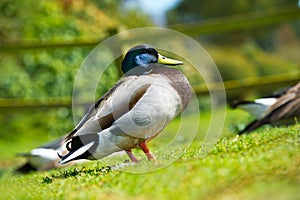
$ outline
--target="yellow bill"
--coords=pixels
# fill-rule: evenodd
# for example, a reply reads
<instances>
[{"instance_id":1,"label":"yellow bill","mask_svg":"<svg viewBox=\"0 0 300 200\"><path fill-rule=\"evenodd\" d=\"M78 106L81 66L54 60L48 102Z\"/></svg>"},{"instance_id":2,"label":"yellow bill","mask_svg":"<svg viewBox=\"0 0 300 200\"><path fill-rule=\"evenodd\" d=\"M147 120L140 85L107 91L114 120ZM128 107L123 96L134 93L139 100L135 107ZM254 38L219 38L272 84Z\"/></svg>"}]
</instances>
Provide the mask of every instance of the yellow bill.
<instances>
[{"instance_id":1,"label":"yellow bill","mask_svg":"<svg viewBox=\"0 0 300 200\"><path fill-rule=\"evenodd\" d=\"M168 58L159 54L158 55L158 63L168 65L182 65L183 63L184 62Z\"/></svg>"}]
</instances>

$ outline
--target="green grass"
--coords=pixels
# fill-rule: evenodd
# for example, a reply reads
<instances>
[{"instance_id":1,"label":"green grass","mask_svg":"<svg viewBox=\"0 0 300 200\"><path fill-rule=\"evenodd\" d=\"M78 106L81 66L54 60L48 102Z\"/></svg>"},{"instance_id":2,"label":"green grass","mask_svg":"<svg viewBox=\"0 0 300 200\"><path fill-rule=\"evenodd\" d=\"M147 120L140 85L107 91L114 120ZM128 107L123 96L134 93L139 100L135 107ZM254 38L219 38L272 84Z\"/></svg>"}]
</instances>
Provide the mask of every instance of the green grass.
<instances>
[{"instance_id":1,"label":"green grass","mask_svg":"<svg viewBox=\"0 0 300 200\"><path fill-rule=\"evenodd\" d=\"M213 145L207 155L203 156L202 150L203 144L198 134L190 147L182 152L180 148L173 147L157 152L158 166L164 159L171 160L179 153L183 153L181 157L172 164L159 170L146 173L130 173L117 170L98 161L90 162L80 165L44 172L33 173L26 175L14 174L12 168L16 166L17 158L6 156L8 161L0 160L1 169L0 174L0 189L1 199L134 199L267 199L299 199L300 175L300 125L279 128L265 127L251 134L239 137L235 136L232 131L236 129L237 124L250 119L242 112L228 111L225 125L222 136L217 143ZM127 169L146 168L154 163L142 162L136 165L127 167ZM209 121L209 114L204 114L202 123L205 130ZM150 148L155 149L159 143L154 140ZM173 124L166 130L171 132L177 125ZM163 137L157 140L167 139ZM22 146L21 142L17 143Z\"/></svg>"}]
</instances>

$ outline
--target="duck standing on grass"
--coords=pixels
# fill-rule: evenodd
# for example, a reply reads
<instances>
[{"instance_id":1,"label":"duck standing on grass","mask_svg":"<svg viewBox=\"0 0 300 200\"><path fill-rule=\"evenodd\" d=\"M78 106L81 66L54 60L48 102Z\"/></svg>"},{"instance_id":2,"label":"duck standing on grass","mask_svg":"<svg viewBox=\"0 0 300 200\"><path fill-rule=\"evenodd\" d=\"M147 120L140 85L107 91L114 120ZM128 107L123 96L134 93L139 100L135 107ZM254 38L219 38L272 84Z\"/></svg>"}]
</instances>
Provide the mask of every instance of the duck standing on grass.
<instances>
[{"instance_id":1,"label":"duck standing on grass","mask_svg":"<svg viewBox=\"0 0 300 200\"><path fill-rule=\"evenodd\" d=\"M61 157L60 163L64 164L74 160L82 159L97 160L116 152L125 150L132 162L138 162L138 160L133 154L131 150L140 147L150 161L156 159L147 147L147 142L157 136L165 127L172 120L185 109L189 102L191 97L191 87L186 77L179 71L175 69L167 67L166 65L182 65L183 62L167 58L161 55L153 48L147 45L138 45L128 51L122 63L122 69L124 76L105 94L90 108L80 122L66 138L66 146L68 153Z\"/></svg>"}]
</instances>

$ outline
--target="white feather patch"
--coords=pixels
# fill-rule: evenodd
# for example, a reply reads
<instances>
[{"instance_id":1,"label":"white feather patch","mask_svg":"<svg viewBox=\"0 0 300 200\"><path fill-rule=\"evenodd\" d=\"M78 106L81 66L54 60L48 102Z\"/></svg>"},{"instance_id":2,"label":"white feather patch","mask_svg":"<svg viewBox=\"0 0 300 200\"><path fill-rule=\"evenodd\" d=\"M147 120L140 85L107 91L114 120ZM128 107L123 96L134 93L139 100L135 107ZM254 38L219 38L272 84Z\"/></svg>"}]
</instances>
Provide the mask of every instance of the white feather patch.
<instances>
[{"instance_id":1,"label":"white feather patch","mask_svg":"<svg viewBox=\"0 0 300 200\"><path fill-rule=\"evenodd\" d=\"M266 106L270 106L274 104L277 100L276 98L259 98L261 99L257 99L253 102L257 103L262 104Z\"/></svg>"},{"instance_id":2,"label":"white feather patch","mask_svg":"<svg viewBox=\"0 0 300 200\"><path fill-rule=\"evenodd\" d=\"M96 142L92 141L94 142L90 142L89 144L83 146L73 153L68 157L66 159L62 160L58 163L63 164L64 164L77 157L84 153L88 150L90 149L90 147Z\"/></svg>"}]
</instances>

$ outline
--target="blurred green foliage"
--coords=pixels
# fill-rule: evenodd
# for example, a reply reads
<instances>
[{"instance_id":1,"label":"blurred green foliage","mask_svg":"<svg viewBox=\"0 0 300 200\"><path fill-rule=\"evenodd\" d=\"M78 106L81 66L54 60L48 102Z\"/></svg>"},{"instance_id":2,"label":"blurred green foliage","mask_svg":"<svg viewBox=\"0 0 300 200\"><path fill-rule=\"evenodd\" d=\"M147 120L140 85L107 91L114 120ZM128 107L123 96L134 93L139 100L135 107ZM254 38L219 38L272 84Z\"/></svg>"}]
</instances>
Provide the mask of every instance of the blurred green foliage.
<instances>
[{"instance_id":1,"label":"blurred green foliage","mask_svg":"<svg viewBox=\"0 0 300 200\"><path fill-rule=\"evenodd\" d=\"M29 0L20 2L4 0L0 2L1 17L0 26L0 44L52 43L61 42L67 43L79 41L100 41L121 30L150 25L152 24L143 14L134 10L126 11L122 10L123 1L115 0L98 1L94 0L84 0L72 1L68 0L40 1ZM299 71L299 56L295 53L300 42L297 34L298 26L294 23L288 25L268 27L264 29L199 36L198 40L202 43L209 44L205 47L216 63L224 80L228 80L284 73L293 73ZM19 51L12 53L1 52L0 65L1 72L0 77L0 98L13 97L23 98L46 99L50 97L62 97L71 96L74 78L82 62L91 50L91 46L84 47L43 49L28 51ZM272 1L268 0L252 2L248 1L242 2L233 0L225 6L223 1L212 2L204 0L200 4L204 6L193 6L200 2L190 1L182 1L180 5L169 13L169 23L182 23L242 12L248 12L276 6L284 6L294 2L280 0ZM113 66L102 76L97 90L100 97L117 79L119 75L118 66ZM184 69L192 84L201 84L201 77L195 75L192 69ZM289 37L288 46L285 39Z\"/></svg>"},{"instance_id":2,"label":"blurred green foliage","mask_svg":"<svg viewBox=\"0 0 300 200\"><path fill-rule=\"evenodd\" d=\"M119 12L119 1L114 0L98 1L76 0L77 1L61 0L44 0L40 1L32 0L21 1L13 0L1 0L0 5L0 46L15 44L42 44L69 43L79 41L83 42L100 41L119 31L141 26L149 26L152 24L148 18L142 14L133 11L127 12ZM90 46L85 47L53 48L48 49L18 50L12 52L0 51L0 98L21 98L36 99L41 101L48 100L52 98L68 97L71 99L74 81L77 71L86 57L92 49ZM71 108L43 109L44 108L30 110L22 109L0 109L0 120L2 128L0 132L0 140L13 141L18 137L24 135L29 138L33 135L40 134L40 139L36 144L25 140L28 145L32 144L39 145L42 141L46 141L64 134L71 130L74 125ZM118 79L119 73L117 67L113 64L101 78L97 92L98 97L109 89L114 82ZM89 99L92 104L93 97L81 98L85 99ZM84 109L78 114L82 116ZM80 94L82 97L85 93Z\"/></svg>"},{"instance_id":3,"label":"blurred green foliage","mask_svg":"<svg viewBox=\"0 0 300 200\"><path fill-rule=\"evenodd\" d=\"M238 17L238 13L249 13L249 15L254 14L257 12L264 12L264 10L275 8L283 8L289 6L297 7L296 1L292 0L264 0L256 1L246 0L242 1L236 0L232 0L228 1L220 0L211 1L207 0L203 0L199 1L195 0L183 0L178 7L172 10L168 14L168 18L169 24L184 23L188 23L196 21L203 22L212 18L221 18L228 15L235 15ZM237 44L253 39L259 43L263 48L267 49L272 48L273 38L274 31L279 27L277 25L272 27L261 28L255 29L251 29L244 31L237 31L228 33L214 34L202 36L202 40L206 40L212 43L219 44L217 45L232 43ZM293 24L294 28L300 33L299 24ZM222 26L222 23L219 24Z\"/></svg>"},{"instance_id":4,"label":"blurred green foliage","mask_svg":"<svg viewBox=\"0 0 300 200\"><path fill-rule=\"evenodd\" d=\"M0 141L21 141L26 144L27 147L30 148L38 146L44 141L49 141L69 132L74 126L72 113L70 109L65 107L62 107L58 109L40 109L36 110L22 109L18 111L12 110L8 111L6 110L2 110L3 114L0 115L0 119L2 126L0 133ZM5 126L6 123L9 126ZM15 149L13 152L16 153ZM14 148L14 145L11 146Z\"/></svg>"},{"instance_id":5,"label":"blurred green foliage","mask_svg":"<svg viewBox=\"0 0 300 200\"><path fill-rule=\"evenodd\" d=\"M153 25L148 18L137 10L124 11L121 4L126 1L114 0L105 0L101 1L95 0L44 0L40 1L32 0L21 1L13 0L0 0L0 46L11 44L47 44L80 42L100 41L120 31L138 27ZM299 72L300 58L298 54L300 45L299 34L299 21L260 29L208 35L196 37L205 47L216 63L224 80L238 79L275 74ZM74 79L81 64L92 49L91 45L78 47L58 48L6 51L0 51L0 98L21 98L36 99L44 101L54 98L67 97L71 98L73 90ZM2 109L0 117L2 128L0 132L0 138L8 141L25 133L29 135L38 134L51 139L70 131L73 126L71 107L66 108L49 110L45 109L30 110L14 109ZM204 0L200 2L192 0L183 0L180 5L168 14L170 23L185 23L197 20L202 20L242 12L248 12L275 6L283 6L295 2L291 0L286 1L280 0L272 1L268 0L258 1L240 1L234 0L229 3L221 0L213 1ZM79 93L73 94L84 100L97 98L109 89L120 76L118 67L113 62L100 79L97 89L97 97L88 96L89 92L80 91ZM203 77L199 77L197 71L191 66L186 66L182 70L193 85L203 84ZM206 109L210 103L207 97L201 97L201 109ZM182 44L174 43L174 48L181 48ZM79 114L74 115L82 116L84 108L81 108ZM93 70L97 70L98 66L94 66ZM86 84L83 80L80 84ZM239 95L247 93L243 91Z\"/></svg>"},{"instance_id":6,"label":"blurred green foliage","mask_svg":"<svg viewBox=\"0 0 300 200\"><path fill-rule=\"evenodd\" d=\"M223 80L231 80L279 74L294 73L299 73L300 64L300 57L296 55L299 51L300 41L300 31L299 20L270 26L255 28L250 28L246 30L239 30L238 26L236 31L218 33L206 35L199 35L195 38L204 46L215 62L222 76ZM244 1L233 0L229 1L218 0L214 1L203 0L199 1L193 0L184 0L175 8L168 12L168 22L171 26L173 24L184 23L188 24L193 22L204 23L213 18L218 19L219 26L222 26L222 17L231 15L233 20L240 21L239 13L248 13L249 17L258 13L262 13L265 11L271 11L282 8L292 8L297 7L297 3L292 0L274 0L252 1L248 0ZM266 95L258 91L257 95ZM242 98L243 92L240 92L240 98Z\"/></svg>"},{"instance_id":7,"label":"blurred green foliage","mask_svg":"<svg viewBox=\"0 0 300 200\"><path fill-rule=\"evenodd\" d=\"M211 1L207 0L203 0L199 1L195 0L183 0L178 7L169 13L169 24L175 23L182 22L180 23L186 22L186 23L197 20L201 20L209 18L223 16L235 13L247 12L255 10L259 10L268 8L278 6L278 7L283 6L290 4L297 6L296 2L293 0L258 0L255 1L251 0L243 0L245 1L233 0L228 1L220 0ZM182 14L181 16L177 14Z\"/></svg>"},{"instance_id":8,"label":"blurred green foliage","mask_svg":"<svg viewBox=\"0 0 300 200\"><path fill-rule=\"evenodd\" d=\"M61 0L47 1L46 0L40 1L31 0L25 1L15 1L5 0L0 2L1 17L0 26L0 43L4 45L20 43L24 44L33 43L33 44L63 42L65 43L77 41L99 41L110 36L112 30L120 30L140 26L151 25L148 19L140 14L133 12L118 14L118 1L105 1L101 2L80 0L76 1ZM20 51L13 54L1 53L0 66L1 73L0 76L0 97L7 97L30 98L41 99L51 97L60 97L71 96L74 78L81 63L91 50L91 47L81 47L79 48L58 49L27 51L26 52ZM105 85L111 85L116 79L104 75L101 80L106 83L99 92L102 93L109 89ZM119 73L116 69L113 73Z\"/></svg>"},{"instance_id":9,"label":"blurred green foliage","mask_svg":"<svg viewBox=\"0 0 300 200\"><path fill-rule=\"evenodd\" d=\"M264 76L289 73L294 73L299 71L299 66L294 62L290 60L276 55L272 53L268 53L264 51L253 42L249 42L242 45L237 50L236 46L226 45L221 48L215 45L211 45L206 49L210 54L217 65L220 72L224 81L229 80L241 79L251 77Z\"/></svg>"}]
</instances>

